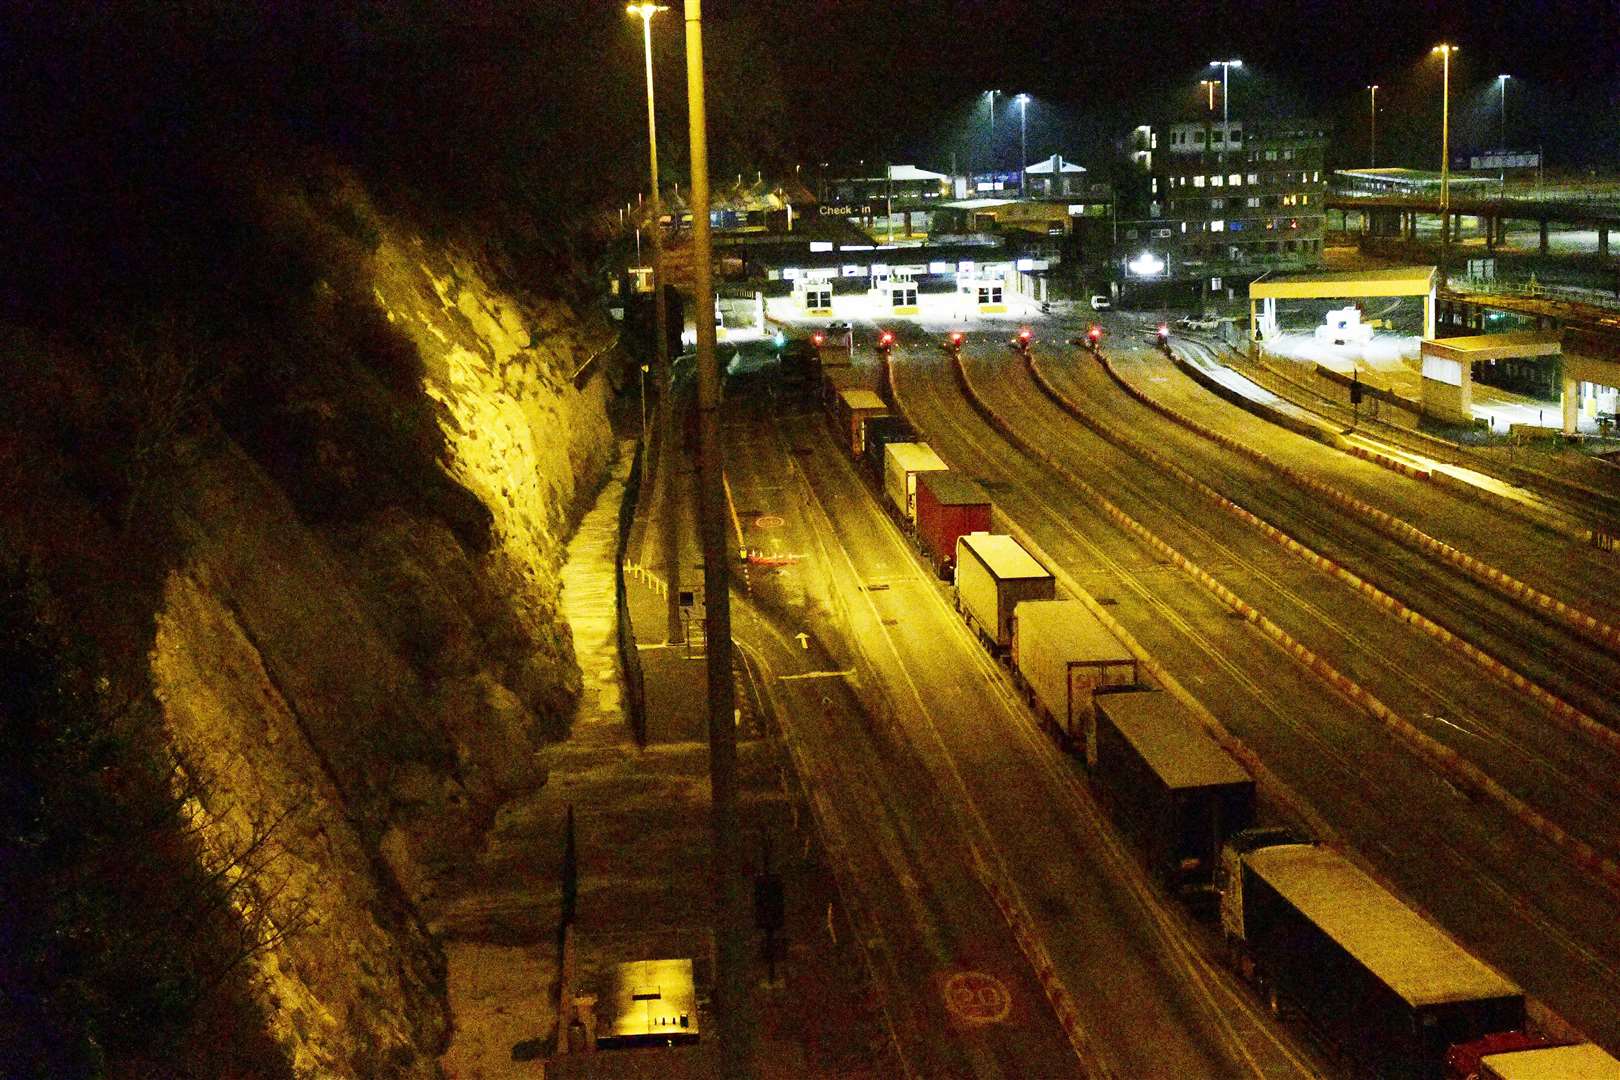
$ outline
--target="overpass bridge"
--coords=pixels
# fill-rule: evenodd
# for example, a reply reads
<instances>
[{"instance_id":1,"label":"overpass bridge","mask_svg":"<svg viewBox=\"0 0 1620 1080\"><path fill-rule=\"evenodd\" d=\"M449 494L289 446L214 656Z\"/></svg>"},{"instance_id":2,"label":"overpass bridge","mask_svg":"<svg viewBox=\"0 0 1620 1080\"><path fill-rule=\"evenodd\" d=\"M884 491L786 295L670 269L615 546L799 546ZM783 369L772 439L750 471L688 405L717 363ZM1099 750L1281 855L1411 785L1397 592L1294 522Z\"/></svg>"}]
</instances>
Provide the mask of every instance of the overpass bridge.
<instances>
[{"instance_id":1,"label":"overpass bridge","mask_svg":"<svg viewBox=\"0 0 1620 1080\"><path fill-rule=\"evenodd\" d=\"M1540 199L1523 195L1483 196L1473 193L1454 194L1444 207L1436 193L1363 193L1330 191L1325 200L1326 211L1342 213L1341 226L1346 232L1349 212L1361 214L1363 234L1375 237L1416 240L1419 216L1438 219L1443 236L1448 228L1452 239L1462 239L1461 218L1476 217L1482 224L1488 249L1504 241L1509 221L1534 222L1539 228L1540 254L1549 254L1549 228L1554 224L1596 229L1599 257L1610 255L1610 231L1620 229L1620 197L1608 194L1586 198L1565 191Z\"/></svg>"}]
</instances>

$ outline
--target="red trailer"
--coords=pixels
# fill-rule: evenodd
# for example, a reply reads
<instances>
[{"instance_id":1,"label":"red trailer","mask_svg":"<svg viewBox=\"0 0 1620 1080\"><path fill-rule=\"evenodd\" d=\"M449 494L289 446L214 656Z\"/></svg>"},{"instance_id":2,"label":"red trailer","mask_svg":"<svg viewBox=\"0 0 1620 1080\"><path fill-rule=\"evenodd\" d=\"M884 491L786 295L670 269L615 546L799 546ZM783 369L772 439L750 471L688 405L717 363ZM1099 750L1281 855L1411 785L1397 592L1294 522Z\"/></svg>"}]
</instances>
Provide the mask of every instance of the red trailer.
<instances>
[{"instance_id":1,"label":"red trailer","mask_svg":"<svg viewBox=\"0 0 1620 1080\"><path fill-rule=\"evenodd\" d=\"M988 495L977 483L955 472L945 471L918 474L915 506L917 535L924 551L941 577L950 578L958 538L969 533L990 531L991 503Z\"/></svg>"}]
</instances>

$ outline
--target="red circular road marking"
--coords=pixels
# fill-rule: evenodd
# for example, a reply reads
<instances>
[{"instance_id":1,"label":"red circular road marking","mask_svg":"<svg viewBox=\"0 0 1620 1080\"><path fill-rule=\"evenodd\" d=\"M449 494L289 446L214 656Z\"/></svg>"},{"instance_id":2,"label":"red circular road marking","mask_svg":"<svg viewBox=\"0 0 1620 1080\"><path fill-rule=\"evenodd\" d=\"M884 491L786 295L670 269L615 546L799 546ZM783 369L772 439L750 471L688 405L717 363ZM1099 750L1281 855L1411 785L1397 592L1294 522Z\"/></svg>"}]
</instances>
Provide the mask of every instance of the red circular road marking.
<instances>
[{"instance_id":1,"label":"red circular road marking","mask_svg":"<svg viewBox=\"0 0 1620 1080\"><path fill-rule=\"evenodd\" d=\"M960 971L951 974L944 983L944 995L947 1008L959 1019L972 1024L991 1024L1004 1020L1010 1012L1011 996L1005 985L995 977L985 973L973 971Z\"/></svg>"},{"instance_id":2,"label":"red circular road marking","mask_svg":"<svg viewBox=\"0 0 1620 1080\"><path fill-rule=\"evenodd\" d=\"M775 515L761 515L755 519L753 523L756 528L767 529L781 527L785 522L782 517Z\"/></svg>"}]
</instances>

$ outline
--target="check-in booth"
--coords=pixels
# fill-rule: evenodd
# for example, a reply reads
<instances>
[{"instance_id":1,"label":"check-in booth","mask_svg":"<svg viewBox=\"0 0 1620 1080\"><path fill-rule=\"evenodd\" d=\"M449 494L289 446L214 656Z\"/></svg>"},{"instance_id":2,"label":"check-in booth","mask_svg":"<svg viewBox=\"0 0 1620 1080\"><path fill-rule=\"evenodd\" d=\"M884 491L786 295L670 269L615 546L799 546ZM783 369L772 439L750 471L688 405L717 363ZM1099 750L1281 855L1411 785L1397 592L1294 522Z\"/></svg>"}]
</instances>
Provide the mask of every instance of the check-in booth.
<instances>
[{"instance_id":1,"label":"check-in booth","mask_svg":"<svg viewBox=\"0 0 1620 1080\"><path fill-rule=\"evenodd\" d=\"M897 316L918 315L919 311L917 276L927 270L927 266L887 266L879 264L873 266L869 294L873 302L874 312Z\"/></svg>"},{"instance_id":2,"label":"check-in booth","mask_svg":"<svg viewBox=\"0 0 1620 1080\"><path fill-rule=\"evenodd\" d=\"M1422 370L1422 398L1425 413L1459 423L1472 423L1472 369L1475 364L1500 360L1561 356L1561 337L1557 332L1537 331L1514 332L1422 340L1420 347ZM1570 402L1565 401L1565 432L1574 431L1574 417Z\"/></svg>"},{"instance_id":3,"label":"check-in booth","mask_svg":"<svg viewBox=\"0 0 1620 1080\"><path fill-rule=\"evenodd\" d=\"M832 279L837 273L836 268L812 268L801 270L795 279L793 295L795 301L807 316L830 316L832 312L832 302L833 292Z\"/></svg>"},{"instance_id":4,"label":"check-in booth","mask_svg":"<svg viewBox=\"0 0 1620 1080\"><path fill-rule=\"evenodd\" d=\"M966 310L979 315L1002 314L1007 311L1006 294L1008 288L1005 270L963 262L957 269L957 295Z\"/></svg>"}]
</instances>

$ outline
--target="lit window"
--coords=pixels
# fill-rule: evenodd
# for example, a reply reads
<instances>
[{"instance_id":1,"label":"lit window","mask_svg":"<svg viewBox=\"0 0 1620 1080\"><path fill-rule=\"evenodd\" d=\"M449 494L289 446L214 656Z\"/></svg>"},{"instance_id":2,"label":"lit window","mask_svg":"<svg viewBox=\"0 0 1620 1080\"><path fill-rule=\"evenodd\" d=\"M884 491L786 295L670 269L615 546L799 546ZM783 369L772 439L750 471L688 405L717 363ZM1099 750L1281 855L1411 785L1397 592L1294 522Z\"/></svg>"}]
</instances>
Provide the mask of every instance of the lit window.
<instances>
[{"instance_id":1,"label":"lit window","mask_svg":"<svg viewBox=\"0 0 1620 1080\"><path fill-rule=\"evenodd\" d=\"M1277 160L1277 152L1274 148L1266 151L1265 161L1273 161Z\"/></svg>"},{"instance_id":2,"label":"lit window","mask_svg":"<svg viewBox=\"0 0 1620 1080\"><path fill-rule=\"evenodd\" d=\"M1222 277L1212 277L1210 280L1210 287L1212 290L1222 288Z\"/></svg>"},{"instance_id":3,"label":"lit window","mask_svg":"<svg viewBox=\"0 0 1620 1080\"><path fill-rule=\"evenodd\" d=\"M1258 208L1261 204L1261 197L1249 197L1246 201L1246 205L1251 208Z\"/></svg>"},{"instance_id":4,"label":"lit window","mask_svg":"<svg viewBox=\"0 0 1620 1080\"><path fill-rule=\"evenodd\" d=\"M1240 186L1242 182L1242 175L1238 173L1229 174L1228 180L1229 186Z\"/></svg>"},{"instance_id":5,"label":"lit window","mask_svg":"<svg viewBox=\"0 0 1620 1080\"><path fill-rule=\"evenodd\" d=\"M1251 185L1257 184L1259 181L1259 177L1257 173L1249 173L1247 177L1247 182Z\"/></svg>"},{"instance_id":6,"label":"lit window","mask_svg":"<svg viewBox=\"0 0 1620 1080\"><path fill-rule=\"evenodd\" d=\"M1211 232L1221 232L1225 230L1225 221L1222 219L1214 219L1210 221L1209 226Z\"/></svg>"},{"instance_id":7,"label":"lit window","mask_svg":"<svg viewBox=\"0 0 1620 1080\"><path fill-rule=\"evenodd\" d=\"M1203 188L1205 185L1205 178L1202 174L1193 176L1193 186L1196 188Z\"/></svg>"},{"instance_id":8,"label":"lit window","mask_svg":"<svg viewBox=\"0 0 1620 1080\"><path fill-rule=\"evenodd\" d=\"M1220 187L1224 186L1224 177L1219 174L1210 176L1209 181L1211 187Z\"/></svg>"},{"instance_id":9,"label":"lit window","mask_svg":"<svg viewBox=\"0 0 1620 1080\"><path fill-rule=\"evenodd\" d=\"M1225 205L1225 199L1220 198L1210 199L1210 209L1213 210L1224 209Z\"/></svg>"}]
</instances>

